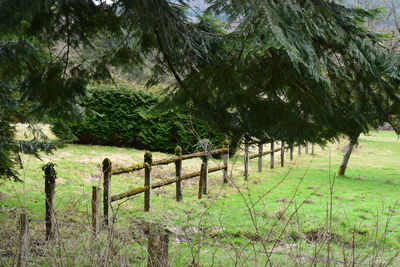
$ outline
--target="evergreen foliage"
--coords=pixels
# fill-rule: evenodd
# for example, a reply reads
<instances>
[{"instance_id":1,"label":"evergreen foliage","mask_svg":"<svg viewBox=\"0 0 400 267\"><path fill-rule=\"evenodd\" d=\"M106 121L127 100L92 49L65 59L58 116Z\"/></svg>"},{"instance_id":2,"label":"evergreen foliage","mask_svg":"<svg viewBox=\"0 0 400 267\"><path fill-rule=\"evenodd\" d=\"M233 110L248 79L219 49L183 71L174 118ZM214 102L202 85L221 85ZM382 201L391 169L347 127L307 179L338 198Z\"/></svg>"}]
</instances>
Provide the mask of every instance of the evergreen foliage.
<instances>
[{"instance_id":1,"label":"evergreen foliage","mask_svg":"<svg viewBox=\"0 0 400 267\"><path fill-rule=\"evenodd\" d=\"M0 61L1 101L7 105L1 107L0 173L0 177L17 177L18 156L19 146L13 139L14 133L12 122L34 123L48 119L71 120L83 116L83 109L79 104L85 96L87 83L91 81L111 80L111 67L128 67L133 68L143 63L149 55L154 62L153 71L155 77L150 80L150 84L158 81L160 77L164 77L168 67L180 70L196 65L196 59L209 57L206 47L209 38L202 38L204 34L185 15L186 5L182 2L173 3L163 0L151 0L129 1L124 0L108 1L80 0L74 1L60 0L0 0ZM38 140L32 140L32 149Z\"/></svg>"},{"instance_id":2,"label":"evergreen foliage","mask_svg":"<svg viewBox=\"0 0 400 267\"><path fill-rule=\"evenodd\" d=\"M276 138L290 143L310 141L322 143L336 138L343 133L350 136L367 131L372 127L399 115L399 57L379 45L384 36L371 32L362 25L377 14L358 8L349 8L329 0L248 0L244 1L218 0L207 0L210 6L205 15L193 20L188 14L186 1L150 0L115 0L111 1L77 0L0 0L0 60L1 102L7 106L1 107L0 176L11 176L17 162L15 153L19 148L13 140L12 121L34 122L51 119L71 120L83 115L83 109L79 104L85 96L87 84L92 81L111 80L113 67L136 67L151 58L153 75L148 84L156 83L170 72L177 82L169 87L176 93L170 102L174 108L178 99L193 106L196 113L231 136L243 135L247 139L266 141ZM225 28L215 18L222 15L227 19Z\"/></svg>"},{"instance_id":3,"label":"evergreen foliage","mask_svg":"<svg viewBox=\"0 0 400 267\"><path fill-rule=\"evenodd\" d=\"M357 135L361 132L368 132L370 128L389 120L390 115L399 114L399 56L381 46L382 36L369 31L362 24L368 19L373 19L375 14L358 8L348 8L330 1L321 0L311 1L294 1L254 0L246 1L210 0L211 5L208 12L218 15L225 15L232 31L222 37L225 44L217 53L219 57L199 70L193 71L185 77L185 89L177 93L176 98L192 102L197 106L203 106L199 109L205 117L213 116L215 125L227 129L232 133L243 133L247 139L269 140L278 139L291 143L308 141L320 143L337 138L340 134Z\"/></svg>"},{"instance_id":4,"label":"evergreen foliage","mask_svg":"<svg viewBox=\"0 0 400 267\"><path fill-rule=\"evenodd\" d=\"M121 146L130 146L143 149L173 153L177 145L182 146L184 153L190 153L195 151L195 146L199 139L209 139L212 143L214 147L222 147L223 141L227 138L224 133L216 131L209 127L207 123L191 117L189 108L177 108L167 111L161 111L156 108L160 101L158 97L141 91L136 91L118 87L97 86L88 91L89 97L84 101L83 105L88 112L83 120L78 121L71 123L69 128L74 136L74 142L84 144L112 145ZM65 139L70 137L56 123L52 130L60 137ZM234 138L232 142L238 142ZM234 143L231 147L235 147Z\"/></svg>"}]
</instances>

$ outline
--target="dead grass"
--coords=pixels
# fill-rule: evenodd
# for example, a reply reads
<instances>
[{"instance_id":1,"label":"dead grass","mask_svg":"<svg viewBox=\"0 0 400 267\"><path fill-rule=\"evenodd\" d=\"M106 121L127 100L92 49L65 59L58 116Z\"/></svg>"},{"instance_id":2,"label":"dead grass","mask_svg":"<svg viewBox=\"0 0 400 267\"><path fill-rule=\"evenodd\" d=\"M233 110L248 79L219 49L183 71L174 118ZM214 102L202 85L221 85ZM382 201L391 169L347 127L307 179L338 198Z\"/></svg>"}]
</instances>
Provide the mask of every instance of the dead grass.
<instances>
[{"instance_id":1,"label":"dead grass","mask_svg":"<svg viewBox=\"0 0 400 267\"><path fill-rule=\"evenodd\" d=\"M30 140L36 136L40 136L42 132L45 136L46 136L51 140L56 140L57 138L52 132L50 128L50 125L46 124L38 124L32 125L17 123L16 125L15 123L16 130L16 134L15 139L18 140ZM43 138L38 138L41 139Z\"/></svg>"}]
</instances>

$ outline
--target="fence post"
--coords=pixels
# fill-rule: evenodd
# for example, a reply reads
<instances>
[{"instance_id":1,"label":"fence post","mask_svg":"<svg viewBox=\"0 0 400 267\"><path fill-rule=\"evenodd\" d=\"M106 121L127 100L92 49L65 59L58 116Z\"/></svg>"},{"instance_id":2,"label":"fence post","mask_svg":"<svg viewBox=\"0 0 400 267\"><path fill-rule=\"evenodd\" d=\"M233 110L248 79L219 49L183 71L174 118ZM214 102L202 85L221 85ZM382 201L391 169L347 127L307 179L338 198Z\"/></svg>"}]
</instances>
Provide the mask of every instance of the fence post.
<instances>
[{"instance_id":1,"label":"fence post","mask_svg":"<svg viewBox=\"0 0 400 267\"><path fill-rule=\"evenodd\" d=\"M311 148L311 154L314 155L315 155L315 145L316 144L312 143Z\"/></svg>"},{"instance_id":2,"label":"fence post","mask_svg":"<svg viewBox=\"0 0 400 267\"><path fill-rule=\"evenodd\" d=\"M20 213L19 224L20 231L19 240L20 244L17 257L17 266L28 266L28 260L30 248L30 243L29 245L30 240L29 231L28 218L26 214L27 213L22 213L21 215Z\"/></svg>"},{"instance_id":3,"label":"fence post","mask_svg":"<svg viewBox=\"0 0 400 267\"><path fill-rule=\"evenodd\" d=\"M181 179L182 171L182 161L180 157L181 157L182 153L182 148L179 146L177 146L175 150L175 156L180 158L176 161L175 160L176 177L177 181L176 182L176 201L180 202L181 200L182 202L182 183Z\"/></svg>"},{"instance_id":4,"label":"fence post","mask_svg":"<svg viewBox=\"0 0 400 267\"><path fill-rule=\"evenodd\" d=\"M274 167L274 150L273 152L274 148L274 140L271 140L271 146L270 161L270 168L273 169Z\"/></svg>"},{"instance_id":5,"label":"fence post","mask_svg":"<svg viewBox=\"0 0 400 267\"><path fill-rule=\"evenodd\" d=\"M204 162L201 165L201 169L200 173L199 182L198 199L201 199L202 198L203 188L204 177L206 170L206 166Z\"/></svg>"},{"instance_id":6,"label":"fence post","mask_svg":"<svg viewBox=\"0 0 400 267\"><path fill-rule=\"evenodd\" d=\"M285 147L285 143L283 140L281 143L281 154L280 152L281 156L281 167L284 167L284 163Z\"/></svg>"},{"instance_id":7,"label":"fence post","mask_svg":"<svg viewBox=\"0 0 400 267\"><path fill-rule=\"evenodd\" d=\"M151 200L151 183L152 179L151 175L152 161L152 153L148 151L148 152L145 153L144 157L145 169L144 186L147 186L148 188L149 189L144 192L144 211L147 212L150 210Z\"/></svg>"},{"instance_id":8,"label":"fence post","mask_svg":"<svg viewBox=\"0 0 400 267\"><path fill-rule=\"evenodd\" d=\"M249 145L246 141L245 146L244 163L244 176L246 181L248 180L249 172Z\"/></svg>"},{"instance_id":9,"label":"fence post","mask_svg":"<svg viewBox=\"0 0 400 267\"><path fill-rule=\"evenodd\" d=\"M103 196L103 205L104 221L104 225L107 226L109 225L111 216L111 175L112 165L111 161L107 158L105 158L102 163L103 167L103 191L104 189Z\"/></svg>"},{"instance_id":10,"label":"fence post","mask_svg":"<svg viewBox=\"0 0 400 267\"><path fill-rule=\"evenodd\" d=\"M225 140L223 144L223 147L227 149L227 151L223 156L223 162L226 167L223 171L223 182L224 184L228 183L228 174L229 156L229 141L227 140Z\"/></svg>"},{"instance_id":11,"label":"fence post","mask_svg":"<svg viewBox=\"0 0 400 267\"><path fill-rule=\"evenodd\" d=\"M148 230L148 267L168 267L169 265L168 259L169 239L169 235L166 230L162 231L154 229L157 227L149 227Z\"/></svg>"},{"instance_id":12,"label":"fence post","mask_svg":"<svg viewBox=\"0 0 400 267\"><path fill-rule=\"evenodd\" d=\"M302 152L302 148L300 143L298 146L298 156L301 156Z\"/></svg>"},{"instance_id":13,"label":"fence post","mask_svg":"<svg viewBox=\"0 0 400 267\"><path fill-rule=\"evenodd\" d=\"M293 161L294 157L294 144L291 144L290 147L290 161Z\"/></svg>"},{"instance_id":14,"label":"fence post","mask_svg":"<svg viewBox=\"0 0 400 267\"><path fill-rule=\"evenodd\" d=\"M310 143L306 142L305 149L305 153L308 154L309 152L309 144Z\"/></svg>"},{"instance_id":15,"label":"fence post","mask_svg":"<svg viewBox=\"0 0 400 267\"><path fill-rule=\"evenodd\" d=\"M52 163L47 163L47 164L42 167L42 168L45 173L45 188L46 204L45 202L46 210L45 214L46 228L46 240L49 240L54 238L55 233L54 224L53 226L54 218L54 200L55 188L56 172L54 168L54 164Z\"/></svg>"},{"instance_id":16,"label":"fence post","mask_svg":"<svg viewBox=\"0 0 400 267\"><path fill-rule=\"evenodd\" d=\"M258 166L258 172L262 172L262 167L263 151L263 145L264 144L260 143L258 149L259 147L259 151Z\"/></svg>"},{"instance_id":17,"label":"fence post","mask_svg":"<svg viewBox=\"0 0 400 267\"><path fill-rule=\"evenodd\" d=\"M206 156L202 157L202 160L205 165L205 169L203 177L202 192L204 194L208 194L208 156L209 158L208 153L209 152L205 152L208 154Z\"/></svg>"},{"instance_id":18,"label":"fence post","mask_svg":"<svg viewBox=\"0 0 400 267\"><path fill-rule=\"evenodd\" d=\"M96 238L98 236L99 232L99 218L98 211L100 200L99 187L95 186L93 186L92 189L92 226L93 234Z\"/></svg>"}]
</instances>

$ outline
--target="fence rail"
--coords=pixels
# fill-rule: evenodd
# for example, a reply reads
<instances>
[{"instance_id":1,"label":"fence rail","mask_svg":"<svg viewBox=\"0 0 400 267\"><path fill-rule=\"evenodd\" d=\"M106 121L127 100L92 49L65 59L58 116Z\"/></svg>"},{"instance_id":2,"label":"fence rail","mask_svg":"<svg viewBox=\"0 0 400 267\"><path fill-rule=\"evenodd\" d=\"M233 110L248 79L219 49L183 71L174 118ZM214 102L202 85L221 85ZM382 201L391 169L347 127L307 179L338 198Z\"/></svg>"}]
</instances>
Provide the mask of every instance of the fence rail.
<instances>
[{"instance_id":1,"label":"fence rail","mask_svg":"<svg viewBox=\"0 0 400 267\"><path fill-rule=\"evenodd\" d=\"M175 178L166 180L152 185L151 188L152 189L160 188L161 187L175 183L179 180L183 181L184 180L193 179L191 178L199 177L201 173L201 171L197 172L195 172L183 175L182 175L180 179ZM116 201L132 196L142 193L150 189L149 188L148 186L142 186L144 187L139 187L131 190L124 193L118 194L111 197L112 202ZM211 173L226 169L228 165L222 165L224 166L219 166L211 168L208 169L208 173Z\"/></svg>"},{"instance_id":2,"label":"fence rail","mask_svg":"<svg viewBox=\"0 0 400 267\"><path fill-rule=\"evenodd\" d=\"M204 157L208 155L214 156L219 154L228 153L228 149L226 148L222 148L214 150L213 150L208 153L204 152L199 152L180 156L176 156L171 158L157 160L152 163L152 166L168 165L169 164L174 163L181 160L186 160L200 157ZM140 170L145 168L145 163L138 163L140 164L135 164L125 168L118 168L114 170L112 170L111 174L113 175L117 175L125 173L128 173Z\"/></svg>"},{"instance_id":3,"label":"fence rail","mask_svg":"<svg viewBox=\"0 0 400 267\"><path fill-rule=\"evenodd\" d=\"M281 147L271 150L266 151L261 153L260 155L260 153L254 154L249 156L249 159L252 159L260 157L261 155L264 156L270 154L274 152L278 152L282 150L282 148ZM289 147L288 146L286 147L285 148L285 149Z\"/></svg>"}]
</instances>

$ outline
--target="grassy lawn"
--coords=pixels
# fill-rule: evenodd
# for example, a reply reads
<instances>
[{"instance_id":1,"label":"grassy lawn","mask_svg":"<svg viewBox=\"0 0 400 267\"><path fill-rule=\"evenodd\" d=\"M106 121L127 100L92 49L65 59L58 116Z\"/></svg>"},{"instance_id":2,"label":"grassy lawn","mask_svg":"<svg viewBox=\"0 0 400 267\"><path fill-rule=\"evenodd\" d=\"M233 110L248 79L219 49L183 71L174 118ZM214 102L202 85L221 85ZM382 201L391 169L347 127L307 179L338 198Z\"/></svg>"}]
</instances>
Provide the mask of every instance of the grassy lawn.
<instances>
[{"instance_id":1,"label":"grassy lawn","mask_svg":"<svg viewBox=\"0 0 400 267\"><path fill-rule=\"evenodd\" d=\"M248 182L244 182L242 156L230 159L231 179L229 186L223 185L221 171L209 175L209 194L197 201L197 178L183 182L183 202L175 202L175 185L154 190L152 198L152 210L148 213L143 213L143 194L113 203L115 218L112 251L116 251L113 256L104 256L109 245L109 232L102 230L101 236L94 240L90 238L91 186L101 184L101 163L104 158L110 158L115 168L142 162L144 151L129 148L77 145L69 145L51 155L43 155L42 161L23 155L24 168L20 173L24 183L2 182L0 189L0 221L5 227L1 228L0 264L12 264L12 249L17 231L16 223L19 211L26 208L31 219L31 236L36 241L32 262L49 265L86 265L88 256L91 263L112 259L111 266L128 264L139 266L147 264L145 238L142 226L149 223L165 225L172 232L170 246L170 266L186 266L192 263L204 266L264 266L269 251L274 251L270 259L273 266L293 266L306 264L327 265L322 261L328 257L332 265L346 265L354 259L357 266L385 264L395 266L400 264L396 254L400 248L400 220L398 203L400 188L399 166L400 152L400 142L394 132L382 131L363 136L358 147L351 157L346 177L335 177L346 142L332 144L323 149L316 147L316 155L304 154L299 157L295 148L295 161L287 160L284 168L279 167L279 153L275 154L276 168L269 170L269 156L264 156L264 169L262 173L257 173L257 159L250 160L250 176ZM55 163L58 176L56 192L57 216L62 246L51 246L44 241L44 181L41 166L50 161ZM143 185L144 173L140 171L112 177L112 195ZM158 181L174 177L174 165L153 167L153 180ZM200 170L200 159L183 161L183 171L187 173ZM161 153L153 153L153 159L169 157ZM212 159L210 167L221 163L218 159ZM58 259L49 256L52 252L63 256Z\"/></svg>"}]
</instances>

